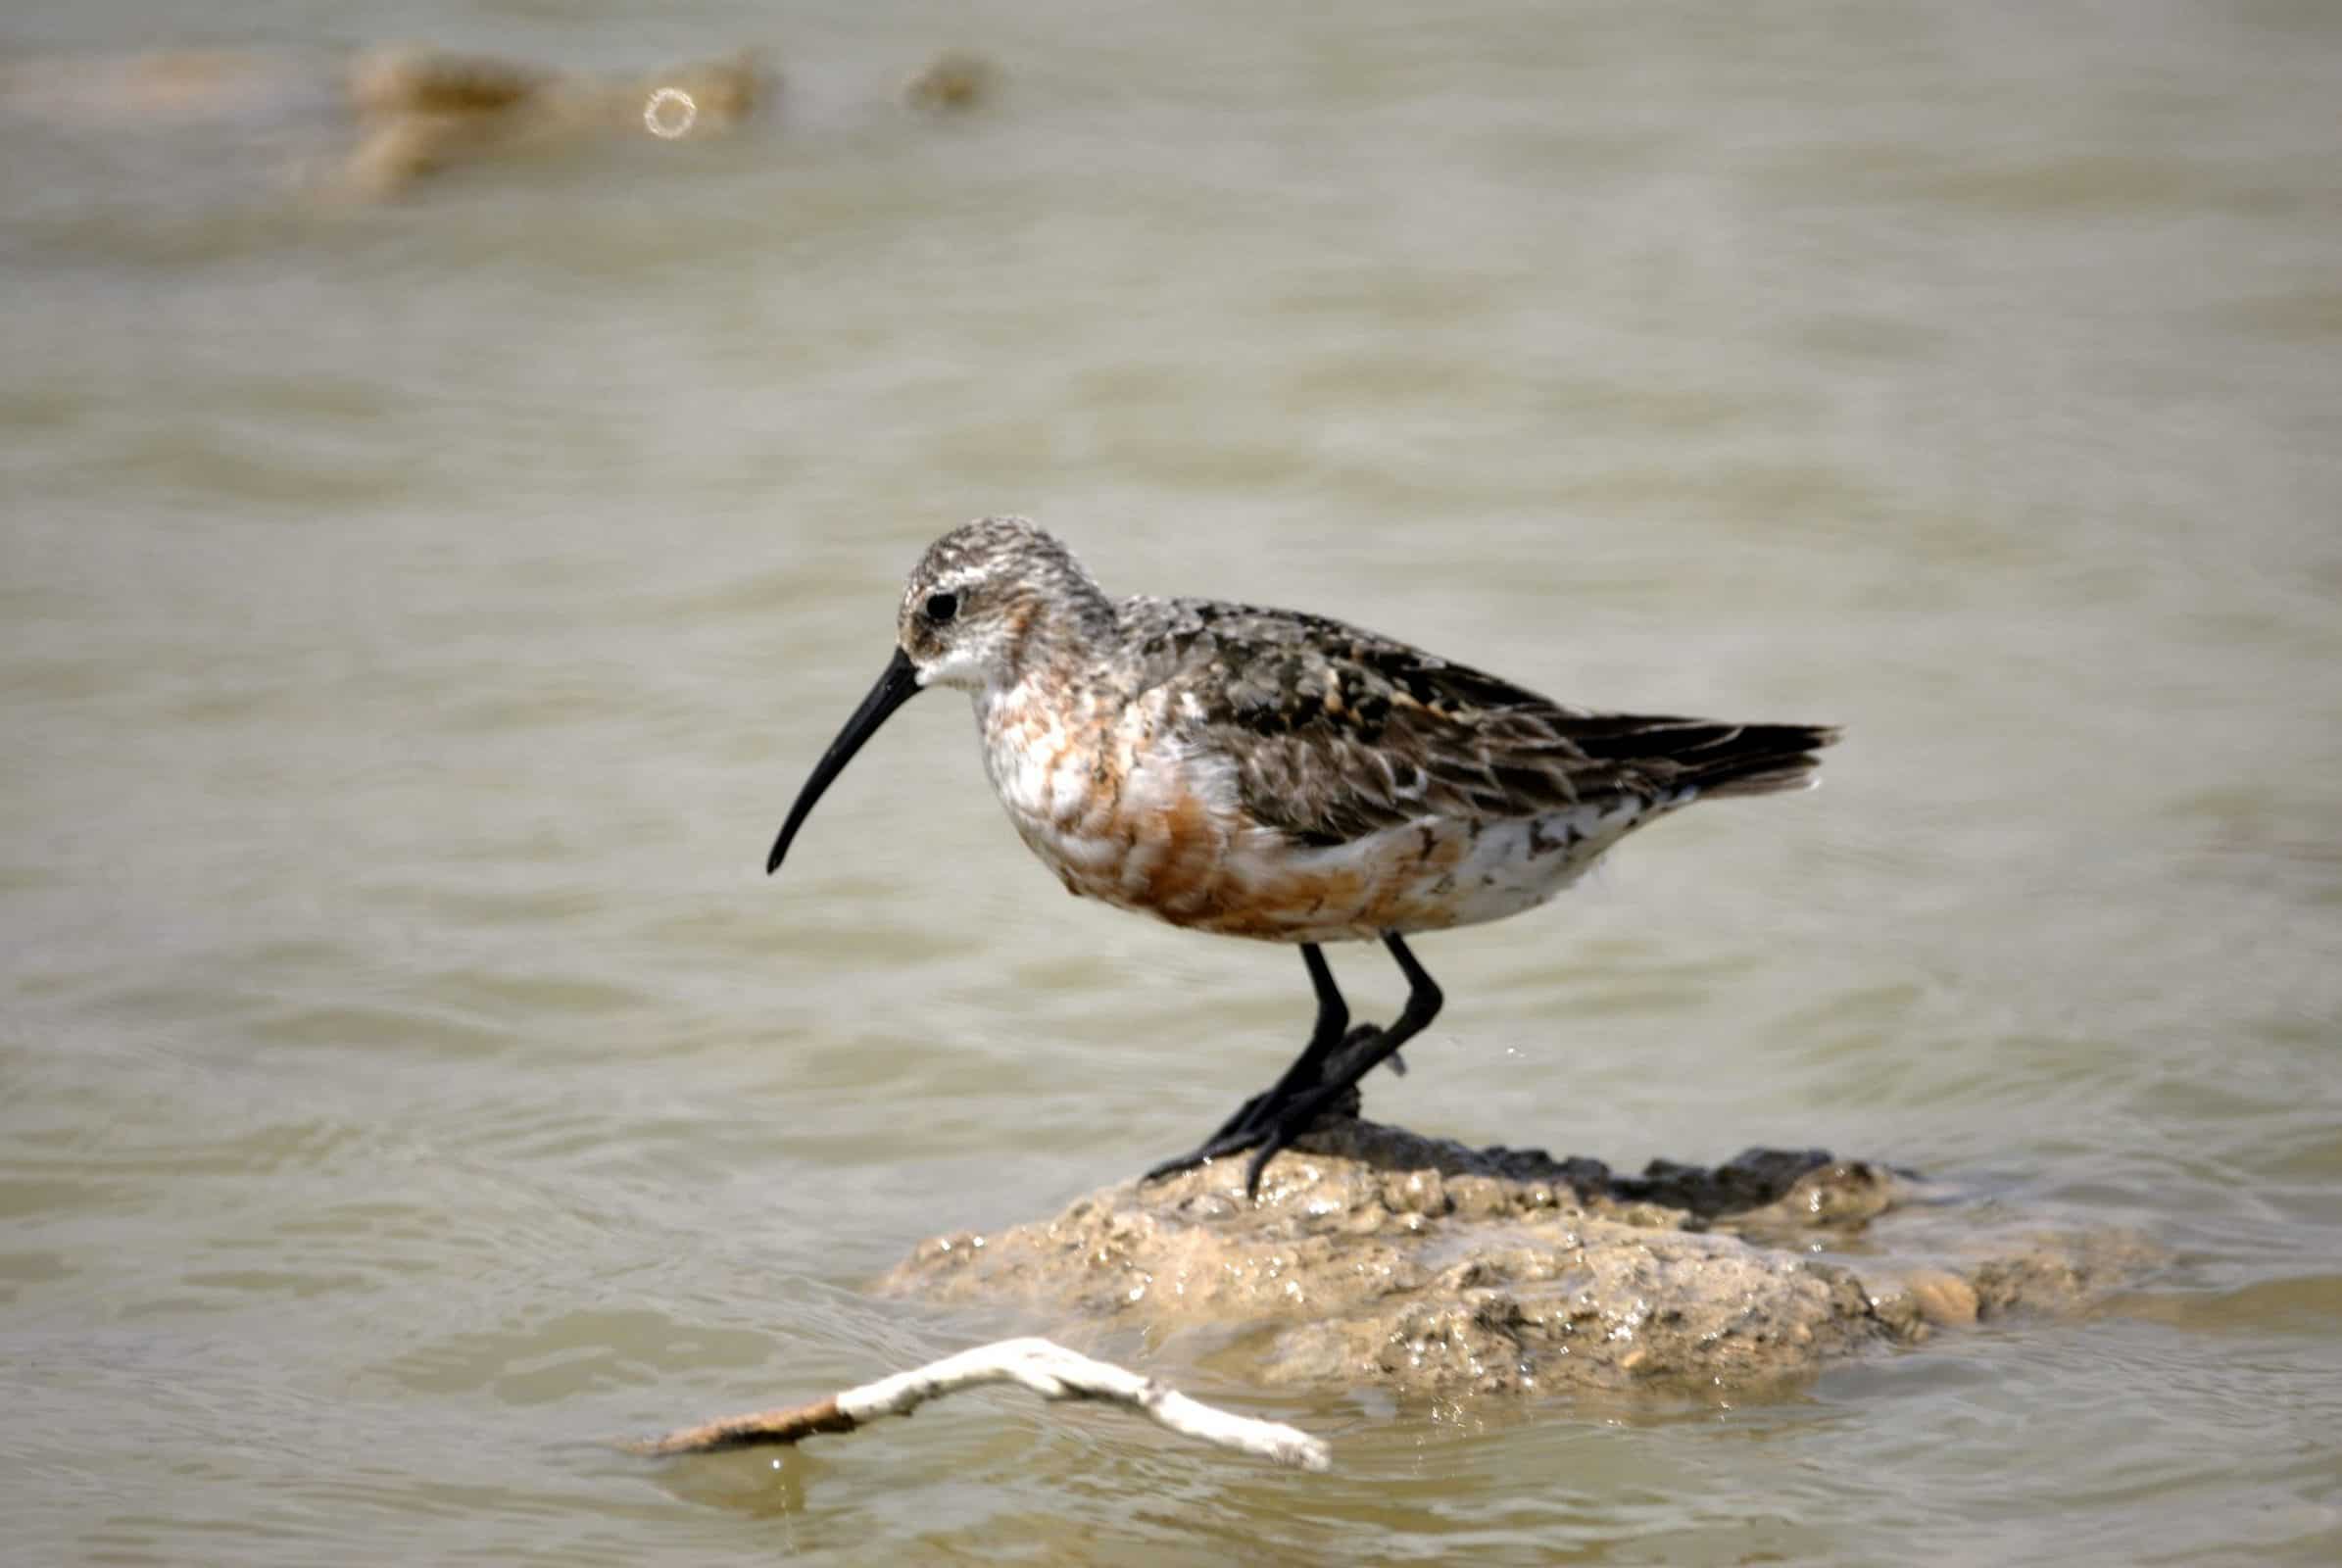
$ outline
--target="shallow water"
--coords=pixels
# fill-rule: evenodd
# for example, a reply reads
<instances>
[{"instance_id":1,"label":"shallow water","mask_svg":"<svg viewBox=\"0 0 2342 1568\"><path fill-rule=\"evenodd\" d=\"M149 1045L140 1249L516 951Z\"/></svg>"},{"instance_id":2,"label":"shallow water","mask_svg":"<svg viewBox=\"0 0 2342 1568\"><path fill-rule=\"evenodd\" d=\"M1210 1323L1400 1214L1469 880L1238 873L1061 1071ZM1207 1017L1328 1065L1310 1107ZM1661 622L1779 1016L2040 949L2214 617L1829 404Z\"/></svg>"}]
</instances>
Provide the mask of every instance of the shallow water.
<instances>
[{"instance_id":1,"label":"shallow water","mask_svg":"<svg viewBox=\"0 0 2342 1568\"><path fill-rule=\"evenodd\" d=\"M1929 7L1351 7L1315 19L1240 8L812 7L576 5L212 6L171 34L120 1L0 24L13 63L0 193L0 1505L19 1560L596 1562L769 1554L1039 1561L2330 1561L2342 1553L2342 171L2331 105L2342 15L2318 4ZM1056 527L1113 590L1210 593L1333 611L1584 703L1847 723L1820 794L1705 808L1650 832L1552 910L1419 944L1451 1003L1372 1106L1422 1130L1636 1161L1816 1143L2158 1241L2172 1263L2087 1322L2007 1322L1753 1402L1457 1410L1246 1391L1240 1357L1153 1370L1334 1438L1331 1477L1218 1462L1126 1420L1001 1396L794 1452L645 1465L608 1438L815 1394L1029 1324L871 1300L861 1287L929 1231L1028 1219L1190 1141L1284 1062L1308 1009L1290 953L1189 936L1064 899L999 820L953 698L912 706L833 791L775 883L760 859L805 769L884 661L901 571L951 522L1015 509ZM375 209L305 200L295 178L337 145L314 51L395 36L612 71L772 40L790 85L781 115L733 142L620 144L464 172ZM185 124L110 111L61 58L185 42L275 51L310 87ZM1009 68L1000 103L951 124L893 113L893 83L951 42ZM1396 1004L1396 976L1367 949L1333 955L1363 1016Z\"/></svg>"}]
</instances>

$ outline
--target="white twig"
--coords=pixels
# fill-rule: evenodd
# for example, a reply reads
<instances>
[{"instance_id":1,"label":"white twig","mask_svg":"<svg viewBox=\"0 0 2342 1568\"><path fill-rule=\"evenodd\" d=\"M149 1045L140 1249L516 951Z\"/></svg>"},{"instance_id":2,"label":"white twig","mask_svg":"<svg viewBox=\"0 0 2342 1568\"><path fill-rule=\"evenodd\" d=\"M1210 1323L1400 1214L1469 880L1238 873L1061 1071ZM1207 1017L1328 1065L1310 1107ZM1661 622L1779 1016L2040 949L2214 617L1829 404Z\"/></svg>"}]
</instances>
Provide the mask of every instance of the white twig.
<instances>
[{"instance_id":1,"label":"white twig","mask_svg":"<svg viewBox=\"0 0 2342 1568\"><path fill-rule=\"evenodd\" d=\"M759 1444L792 1444L814 1433L849 1431L886 1416L908 1415L923 1402L967 1389L1004 1382L1015 1383L1049 1400L1088 1399L1127 1406L1183 1435L1298 1468L1322 1472L1330 1467L1330 1451L1323 1442L1287 1425L1242 1416L1201 1403L1131 1370L1078 1354L1045 1339L1023 1338L987 1345L808 1404L710 1422L633 1445L635 1451L657 1454L702 1451Z\"/></svg>"}]
</instances>

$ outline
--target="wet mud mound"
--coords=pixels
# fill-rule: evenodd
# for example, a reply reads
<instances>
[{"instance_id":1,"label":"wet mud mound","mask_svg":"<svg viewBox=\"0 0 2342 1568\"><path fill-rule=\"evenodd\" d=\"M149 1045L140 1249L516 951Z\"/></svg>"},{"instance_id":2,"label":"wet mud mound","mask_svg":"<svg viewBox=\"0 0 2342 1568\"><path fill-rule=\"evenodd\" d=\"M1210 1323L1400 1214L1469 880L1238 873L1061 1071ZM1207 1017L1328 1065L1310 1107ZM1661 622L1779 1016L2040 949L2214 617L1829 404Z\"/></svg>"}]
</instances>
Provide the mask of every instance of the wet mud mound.
<instances>
[{"instance_id":1,"label":"wet mud mound","mask_svg":"<svg viewBox=\"0 0 2342 1568\"><path fill-rule=\"evenodd\" d=\"M1841 1160L1820 1151L1752 1150L1715 1168L1656 1162L1639 1175L1618 1176L1598 1161L1498 1148L1477 1151L1366 1121L1320 1127L1269 1166L1257 1203L1242 1197L1242 1157L1146 1186L1129 1181L1082 1199L1050 1220L928 1240L881 1282L887 1293L943 1301L1013 1304L1036 1332L1076 1323L1139 1332L1148 1339L1214 1331L1243 1348L1259 1382L1369 1388L1438 1398L1639 1389L1734 1392L1808 1376L1833 1360L2017 1312L2075 1312L2154 1265L2156 1252L2136 1237L2060 1227L1876 1163Z\"/></svg>"}]
</instances>

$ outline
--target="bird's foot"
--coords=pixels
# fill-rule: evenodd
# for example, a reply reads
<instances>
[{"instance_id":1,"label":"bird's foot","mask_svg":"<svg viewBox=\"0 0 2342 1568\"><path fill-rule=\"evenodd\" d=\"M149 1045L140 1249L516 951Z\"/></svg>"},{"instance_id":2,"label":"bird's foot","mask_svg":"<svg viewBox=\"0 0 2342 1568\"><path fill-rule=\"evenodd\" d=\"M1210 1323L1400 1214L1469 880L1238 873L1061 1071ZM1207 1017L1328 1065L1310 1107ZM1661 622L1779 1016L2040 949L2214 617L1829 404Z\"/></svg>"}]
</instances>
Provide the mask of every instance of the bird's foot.
<instances>
[{"instance_id":1,"label":"bird's foot","mask_svg":"<svg viewBox=\"0 0 2342 1568\"><path fill-rule=\"evenodd\" d=\"M1294 1087L1283 1081L1248 1099L1199 1146L1198 1157L1188 1158L1187 1163L1165 1162L1182 1169L1201 1162L1200 1152L1245 1130L1264 1127L1278 1102L1307 1092L1311 1086ZM1316 1084L1341 1081L1358 1047L1382 1033L1379 1025L1363 1024L1352 1027L1319 1069ZM1353 1102L1348 1113L1355 1114L1357 1107Z\"/></svg>"},{"instance_id":2,"label":"bird's foot","mask_svg":"<svg viewBox=\"0 0 2342 1568\"><path fill-rule=\"evenodd\" d=\"M1294 1091L1282 1084L1251 1098L1195 1150L1150 1167L1141 1179L1147 1183L1256 1148L1258 1152L1246 1167L1245 1194L1254 1198L1267 1161L1326 1114L1354 1117L1361 1112L1361 1098L1348 1070L1360 1052L1383 1034L1379 1025L1354 1026L1322 1065L1318 1083ZM1404 1067L1393 1055L1391 1064L1403 1073Z\"/></svg>"},{"instance_id":3,"label":"bird's foot","mask_svg":"<svg viewBox=\"0 0 2342 1568\"><path fill-rule=\"evenodd\" d=\"M1252 1147L1266 1135L1258 1128L1218 1134L1184 1154L1164 1160L1147 1169L1140 1179L1142 1184L1151 1183L1243 1152Z\"/></svg>"},{"instance_id":4,"label":"bird's foot","mask_svg":"<svg viewBox=\"0 0 2342 1568\"><path fill-rule=\"evenodd\" d=\"M1249 1098L1204 1141L1205 1148L1244 1129L1263 1125L1267 1114L1279 1100L1307 1090L1293 1091L1283 1082ZM1342 1081L1359 1046L1382 1034L1381 1025L1363 1024L1352 1027L1319 1069L1318 1084ZM1395 1053L1388 1061L1393 1072L1403 1075L1407 1068ZM1344 1113L1356 1115L1359 1107L1354 1098ZM1199 1158L1189 1160L1189 1164L1201 1162ZM1189 1168L1184 1164L1175 1168Z\"/></svg>"},{"instance_id":5,"label":"bird's foot","mask_svg":"<svg viewBox=\"0 0 2342 1568\"><path fill-rule=\"evenodd\" d=\"M1302 1093L1288 1102L1246 1142L1258 1144L1245 1167L1244 1189L1246 1200L1255 1200L1265 1169L1274 1156L1328 1115L1356 1117L1361 1103L1357 1084L1336 1081Z\"/></svg>"}]
</instances>

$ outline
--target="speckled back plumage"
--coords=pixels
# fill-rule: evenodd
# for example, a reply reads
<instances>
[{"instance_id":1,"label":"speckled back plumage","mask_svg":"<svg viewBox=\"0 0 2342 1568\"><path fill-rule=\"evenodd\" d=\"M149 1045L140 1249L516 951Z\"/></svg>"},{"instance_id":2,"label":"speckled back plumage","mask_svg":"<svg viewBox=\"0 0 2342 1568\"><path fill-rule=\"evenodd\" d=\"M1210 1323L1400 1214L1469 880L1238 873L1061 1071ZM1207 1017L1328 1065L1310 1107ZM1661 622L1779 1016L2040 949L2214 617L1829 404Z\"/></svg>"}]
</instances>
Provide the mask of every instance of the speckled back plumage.
<instances>
[{"instance_id":1,"label":"speckled back plumage","mask_svg":"<svg viewBox=\"0 0 2342 1568\"><path fill-rule=\"evenodd\" d=\"M1174 711L1194 742L1234 760L1244 808L1309 846L1347 842L1427 813L1481 818L1524 817L1622 795L1657 800L1680 793L1749 794L1802 787L1836 730L1809 725L1743 725L1669 716L1611 713L1571 707L1392 639L1318 615L1205 600L1136 597L1119 602L1114 683L1132 690L1176 683L1184 698Z\"/></svg>"}]
</instances>

